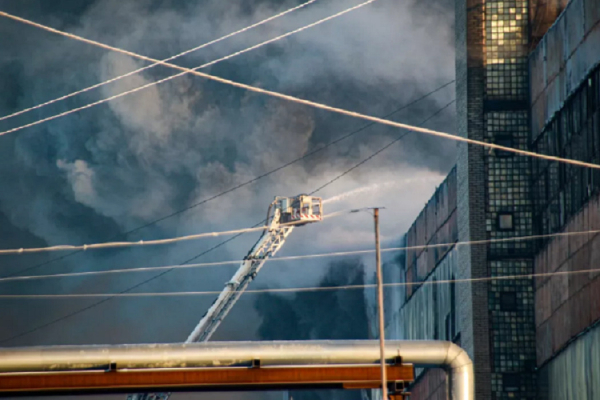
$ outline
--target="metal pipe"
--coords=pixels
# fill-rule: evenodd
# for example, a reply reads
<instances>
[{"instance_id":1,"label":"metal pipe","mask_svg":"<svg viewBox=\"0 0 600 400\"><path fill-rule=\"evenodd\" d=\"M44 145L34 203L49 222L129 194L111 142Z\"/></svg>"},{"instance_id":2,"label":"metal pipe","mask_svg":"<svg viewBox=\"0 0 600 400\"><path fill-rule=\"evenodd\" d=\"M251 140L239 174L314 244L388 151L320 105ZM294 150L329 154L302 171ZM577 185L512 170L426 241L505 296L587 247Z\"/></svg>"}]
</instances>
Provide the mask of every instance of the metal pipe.
<instances>
[{"instance_id":1,"label":"metal pipe","mask_svg":"<svg viewBox=\"0 0 600 400\"><path fill-rule=\"evenodd\" d=\"M57 346L0 349L0 372L32 372L99 369L112 365L119 369L176 368L195 367L219 367L252 365L253 360L260 360L260 366L350 364L380 364L379 342L375 340L354 340L350 341L299 341L247 342L217 342L195 343L123 345L109 346L100 345L92 346ZM473 363L465 351L453 343L441 341L406 341L388 340L385 344L385 357L388 363L400 355L403 363L410 363L422 367L443 367L448 371L451 384L452 400L474 400L474 378Z\"/></svg>"}]
</instances>

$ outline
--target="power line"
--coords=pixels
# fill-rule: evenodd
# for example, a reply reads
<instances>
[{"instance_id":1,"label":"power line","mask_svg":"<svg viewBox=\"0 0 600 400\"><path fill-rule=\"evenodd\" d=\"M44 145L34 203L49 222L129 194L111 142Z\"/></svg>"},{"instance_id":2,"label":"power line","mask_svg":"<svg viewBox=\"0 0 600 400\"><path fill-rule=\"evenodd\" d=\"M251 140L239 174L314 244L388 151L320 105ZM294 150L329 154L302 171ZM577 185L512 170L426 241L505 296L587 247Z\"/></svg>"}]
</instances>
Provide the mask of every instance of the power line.
<instances>
[{"instance_id":1,"label":"power line","mask_svg":"<svg viewBox=\"0 0 600 400\"><path fill-rule=\"evenodd\" d=\"M93 107L124 96L130 94L143 90L156 85L185 75L189 73L194 74L198 70L232 58L264 46L323 23L355 10L376 1L377 0L367 0L367 1L310 24L265 41L245 49L220 58L191 69L186 68L167 62L144 56L75 35L57 30L4 12L0 12L0 16L4 16L45 30L109 50L118 52L126 55L155 63L182 71L182 72L106 98L101 100L48 117L20 126L4 131L0 132L0 136L19 131L31 127Z\"/></svg>"},{"instance_id":2,"label":"power line","mask_svg":"<svg viewBox=\"0 0 600 400\"><path fill-rule=\"evenodd\" d=\"M116 269L111 270L68 273L41 275L24 276L5 278L0 278L0 282L19 281L42 279L48 279L104 275L111 274L133 273L148 272L162 270L174 270L222 266L239 264L241 260L230 260L228 261L223 261L189 264L183 264L166 266ZM600 234L600 230L591 230L587 231L565 232L551 234L537 235L470 241L456 242L422 245L399 247L383 248L380 252L398 252L412 250L425 250L439 248L449 248L453 247L483 245L498 243L517 242L552 238L557 237L563 237ZM278 261L293 261L309 259L332 257L341 257L355 255L371 254L376 251L371 249L369 250L358 250L300 255L268 258L266 266Z\"/></svg>"},{"instance_id":3,"label":"power line","mask_svg":"<svg viewBox=\"0 0 600 400\"><path fill-rule=\"evenodd\" d=\"M54 294L0 295L0 299L50 299L73 298L92 298L112 296L113 297L165 297L196 296L213 295L218 294L222 291L189 291L185 292L154 292L132 293L95 293L73 294ZM384 283L383 287L401 287L427 285L470 283L486 282L500 280L509 280L528 279L566 275L581 274L587 274L596 272L600 272L600 268L596 269L586 269L574 271L559 271L544 273L539 273L512 275L504 275L489 277L426 281L416 282ZM312 292L372 288L376 288L377 284L362 284L358 285L329 286L319 287L279 288L246 290L241 294L281 293L284 292Z\"/></svg>"},{"instance_id":4,"label":"power line","mask_svg":"<svg viewBox=\"0 0 600 400\"><path fill-rule=\"evenodd\" d=\"M332 141L282 165L226 190L183 208L174 212L122 233L113 236L108 240L113 240L119 237L124 237L178 215L235 191L258 181L290 166L343 141L361 132L374 125L376 122L370 122ZM383 116L383 118L388 118L430 96L445 88L456 81L452 80L432 90ZM78 250L62 256L25 268L4 277L10 277L39 268L40 267L56 261L60 261L83 251L84 250Z\"/></svg>"},{"instance_id":5,"label":"power line","mask_svg":"<svg viewBox=\"0 0 600 400\"><path fill-rule=\"evenodd\" d=\"M110 79L105 81L57 98L17 112L1 117L0 121L21 115L48 105L50 105L114 82L152 68L162 63L155 62L149 65ZM160 61L167 62L207 47L247 31L274 20L287 14L300 9L318 0L310 0L306 2L246 27L196 47L177 54ZM1 12L0 15L31 25L30 21ZM36 27L44 29L49 28L42 25L36 24Z\"/></svg>"},{"instance_id":6,"label":"power line","mask_svg":"<svg viewBox=\"0 0 600 400\"><path fill-rule=\"evenodd\" d=\"M595 169L600 169L600 165L582 161L537 153L531 151L514 148L451 134L444 132L433 130L396 122L324 104L245 84L183 67L144 56L125 50L79 37L68 33L61 32L66 36L134 57L153 62L159 62L164 65L210 80L249 91L296 103L342 115L421 133L441 138L521 155ZM2 135L58 117L67 114L63 113L37 122L0 133ZM320 21L323 22L364 5L369 4L376 0L370 0ZM291 32L299 32L317 23L314 23ZM29 21L21 19L20 20L29 22L36 26L40 25ZM95 103L82 107L87 109ZM60 32L52 28L47 28L53 31ZM143 86L133 90L138 90L145 87Z\"/></svg>"},{"instance_id":7,"label":"power line","mask_svg":"<svg viewBox=\"0 0 600 400\"><path fill-rule=\"evenodd\" d=\"M0 251L0 255L28 254L35 253L49 252L71 250L87 250L130 247L137 247L158 245L171 244L186 241L201 239L201 238L216 237L241 233L261 231L269 228L267 227L261 227L259 228L249 228L227 231L205 233L189 235L165 239L149 240L143 240L132 242L112 242L98 243L79 245L59 245L46 247L34 248L6 249Z\"/></svg>"},{"instance_id":8,"label":"power line","mask_svg":"<svg viewBox=\"0 0 600 400\"><path fill-rule=\"evenodd\" d=\"M38 331L50 326L68 319L74 316L85 312L109 301L115 297L108 297L106 298L82 308L38 326L32 328L1 340L0 339L0 344L5 343L24 336ZM242 235L242 233L240 233L196 255L181 263L180 265L184 265L189 263L216 249L221 247L238 237ZM132 286L127 288L120 292L122 294L131 292L131 291L152 281L159 278L172 271L174 269L168 269L160 273L144 280ZM264 221L253 226L253 228L263 223Z\"/></svg>"},{"instance_id":9,"label":"power line","mask_svg":"<svg viewBox=\"0 0 600 400\"><path fill-rule=\"evenodd\" d=\"M78 310L38 326L22 332L2 340L0 340L0 344L5 343L45 328L79 314L87 311L112 299L112 297L108 297L97 302ZM239 233L234 236L189 259L180 264L183 265L188 264L208 253L234 240L244 233ZM174 270L175 268L166 269L166 270L120 292L121 293L128 293L137 288L161 277ZM263 220L254 225L253 228L259 226L267 221ZM367 124L355 132L355 133L371 125ZM431 116L439 114L439 109ZM365 159L359 163L364 164ZM397 110L388 115L390 115L400 110ZM428 121L431 117L422 122ZM323 186L317 190L321 190L324 186ZM317 191L313 191L314 194Z\"/></svg>"},{"instance_id":10,"label":"power line","mask_svg":"<svg viewBox=\"0 0 600 400\"><path fill-rule=\"evenodd\" d=\"M267 230L269 226L264 226L225 231L220 231L188 235L164 239L131 241L119 242L108 242L78 245L59 245L47 247L33 248L6 249L0 250L0 255L7 255L35 253L49 252L71 250L86 250L114 248L137 247L172 244L187 241L196 240L204 238L214 237ZM348 211L341 211L333 213L322 215L322 219L330 218L341 214ZM307 223L304 221L293 221L281 225L290 226Z\"/></svg>"}]
</instances>

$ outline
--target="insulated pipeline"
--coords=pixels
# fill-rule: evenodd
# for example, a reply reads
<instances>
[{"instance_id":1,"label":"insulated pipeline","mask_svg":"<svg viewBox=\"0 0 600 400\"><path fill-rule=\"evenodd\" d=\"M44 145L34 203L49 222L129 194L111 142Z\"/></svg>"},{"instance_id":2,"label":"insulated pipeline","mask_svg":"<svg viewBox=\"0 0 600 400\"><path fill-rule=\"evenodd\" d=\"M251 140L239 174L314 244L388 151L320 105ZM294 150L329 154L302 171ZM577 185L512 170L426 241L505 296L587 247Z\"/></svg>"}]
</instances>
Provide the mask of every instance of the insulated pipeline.
<instances>
[{"instance_id":1,"label":"insulated pipeline","mask_svg":"<svg viewBox=\"0 0 600 400\"><path fill-rule=\"evenodd\" d=\"M262 342L215 342L176 344L157 344L101 346L58 346L0 349L0 372L23 372L76 371L105 368L109 365L116 364L117 369L175 368L250 366L253 360L260 360L261 366L299 366L355 364L378 364L380 359L379 344L377 340L349 340L345 341L284 341ZM422 367L444 367L450 376L453 400L474 400L474 374L472 362L466 352L454 343L442 341L404 341L390 340L385 343L384 353L388 363L400 356L403 362Z\"/></svg>"}]
</instances>

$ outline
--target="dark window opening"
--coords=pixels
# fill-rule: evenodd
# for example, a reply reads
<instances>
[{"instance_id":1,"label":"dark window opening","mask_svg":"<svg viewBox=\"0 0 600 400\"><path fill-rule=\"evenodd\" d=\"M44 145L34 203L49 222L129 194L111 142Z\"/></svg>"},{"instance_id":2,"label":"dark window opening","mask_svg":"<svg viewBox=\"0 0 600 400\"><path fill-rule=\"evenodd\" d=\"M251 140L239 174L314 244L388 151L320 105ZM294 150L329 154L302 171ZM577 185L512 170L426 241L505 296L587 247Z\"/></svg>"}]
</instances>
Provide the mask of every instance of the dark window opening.
<instances>
[{"instance_id":1,"label":"dark window opening","mask_svg":"<svg viewBox=\"0 0 600 400\"><path fill-rule=\"evenodd\" d=\"M503 374L503 386L505 391L518 391L520 387L520 375L515 373L507 373Z\"/></svg>"},{"instance_id":2,"label":"dark window opening","mask_svg":"<svg viewBox=\"0 0 600 400\"><path fill-rule=\"evenodd\" d=\"M496 138L495 143L496 145L512 148L514 148L513 144L513 140L511 136L500 136ZM494 152L496 156L497 157L501 158L505 158L512 157L514 153L507 151L506 151L495 149Z\"/></svg>"},{"instance_id":3,"label":"dark window opening","mask_svg":"<svg viewBox=\"0 0 600 400\"><path fill-rule=\"evenodd\" d=\"M517 309L517 297L515 292L504 292L500 294L500 305L501 311L516 311Z\"/></svg>"}]
</instances>

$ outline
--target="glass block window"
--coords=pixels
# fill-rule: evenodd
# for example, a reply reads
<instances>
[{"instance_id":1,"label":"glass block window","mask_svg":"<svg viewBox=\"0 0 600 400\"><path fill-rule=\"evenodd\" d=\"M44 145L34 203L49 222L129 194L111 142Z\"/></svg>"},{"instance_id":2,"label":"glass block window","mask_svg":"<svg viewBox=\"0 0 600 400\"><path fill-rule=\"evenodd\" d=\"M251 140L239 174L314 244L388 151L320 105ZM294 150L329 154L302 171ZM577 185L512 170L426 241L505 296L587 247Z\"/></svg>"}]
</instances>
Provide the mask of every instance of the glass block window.
<instances>
[{"instance_id":1,"label":"glass block window","mask_svg":"<svg viewBox=\"0 0 600 400\"><path fill-rule=\"evenodd\" d=\"M526 98L528 91L527 69L528 41L528 1L520 0L504 0L500 1L486 1L485 24L486 33L485 34L486 94L488 98L519 99Z\"/></svg>"}]
</instances>

